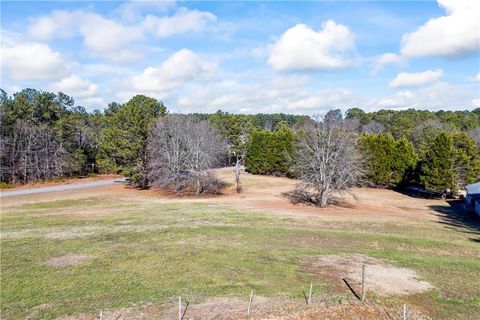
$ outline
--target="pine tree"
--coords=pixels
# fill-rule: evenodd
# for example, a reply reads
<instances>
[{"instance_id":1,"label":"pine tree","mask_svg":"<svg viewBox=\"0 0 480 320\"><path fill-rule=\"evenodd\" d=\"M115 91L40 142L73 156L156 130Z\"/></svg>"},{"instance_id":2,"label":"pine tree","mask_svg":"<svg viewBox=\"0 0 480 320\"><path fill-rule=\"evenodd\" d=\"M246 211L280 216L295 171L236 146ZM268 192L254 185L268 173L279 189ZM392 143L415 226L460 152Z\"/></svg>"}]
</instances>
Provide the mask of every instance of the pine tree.
<instances>
[{"instance_id":1,"label":"pine tree","mask_svg":"<svg viewBox=\"0 0 480 320\"><path fill-rule=\"evenodd\" d=\"M410 141L404 137L399 139L395 143L395 149L392 166L392 177L391 181L396 184L402 183L405 180L407 173L411 172L415 169L418 159L418 157L414 148Z\"/></svg>"},{"instance_id":2,"label":"pine tree","mask_svg":"<svg viewBox=\"0 0 480 320\"><path fill-rule=\"evenodd\" d=\"M394 158L396 154L395 149L395 139L389 134L378 134L369 133L361 135L359 142L360 150L366 162L367 168L366 176L369 181L376 185L385 186L391 183Z\"/></svg>"},{"instance_id":3,"label":"pine tree","mask_svg":"<svg viewBox=\"0 0 480 320\"><path fill-rule=\"evenodd\" d=\"M461 188L468 184L473 183L480 180L480 155L475 140L471 136L464 132L456 132L452 134L453 143L455 150L455 156L454 167L456 174L456 183L457 187Z\"/></svg>"},{"instance_id":4,"label":"pine tree","mask_svg":"<svg viewBox=\"0 0 480 320\"><path fill-rule=\"evenodd\" d=\"M145 178L147 155L146 151L147 139L151 130L151 126L155 118L166 114L166 108L163 103L151 98L141 95L136 95L123 106L113 109L111 114L106 117L106 127L102 133L101 146L105 158L109 160L102 163L106 164L109 163L114 163L117 171L131 177L135 184L142 188L146 187L148 183Z\"/></svg>"},{"instance_id":5,"label":"pine tree","mask_svg":"<svg viewBox=\"0 0 480 320\"><path fill-rule=\"evenodd\" d=\"M295 136L292 130L287 125L281 125L278 131L273 132L265 130L256 130L252 133L245 158L245 165L248 172L255 174L267 174L271 175L284 176L288 175L290 166L290 160L292 155Z\"/></svg>"},{"instance_id":6,"label":"pine tree","mask_svg":"<svg viewBox=\"0 0 480 320\"><path fill-rule=\"evenodd\" d=\"M427 150L421 165L420 181L426 189L440 191L448 188L454 190L456 186L455 181L456 177L454 167L455 151L452 139L447 133L440 133Z\"/></svg>"}]
</instances>

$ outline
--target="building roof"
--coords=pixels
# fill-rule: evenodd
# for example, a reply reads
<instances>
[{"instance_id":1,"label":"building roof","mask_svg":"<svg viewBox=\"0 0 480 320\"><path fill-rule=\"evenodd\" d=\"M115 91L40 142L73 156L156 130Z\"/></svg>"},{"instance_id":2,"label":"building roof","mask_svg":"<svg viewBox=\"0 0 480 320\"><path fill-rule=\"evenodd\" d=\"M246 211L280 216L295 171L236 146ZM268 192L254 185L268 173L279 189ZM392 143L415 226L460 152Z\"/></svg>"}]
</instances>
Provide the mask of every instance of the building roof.
<instances>
[{"instance_id":1,"label":"building roof","mask_svg":"<svg viewBox=\"0 0 480 320\"><path fill-rule=\"evenodd\" d=\"M468 194L471 195L476 194L480 194L480 182L479 182L465 186L465 188Z\"/></svg>"}]
</instances>

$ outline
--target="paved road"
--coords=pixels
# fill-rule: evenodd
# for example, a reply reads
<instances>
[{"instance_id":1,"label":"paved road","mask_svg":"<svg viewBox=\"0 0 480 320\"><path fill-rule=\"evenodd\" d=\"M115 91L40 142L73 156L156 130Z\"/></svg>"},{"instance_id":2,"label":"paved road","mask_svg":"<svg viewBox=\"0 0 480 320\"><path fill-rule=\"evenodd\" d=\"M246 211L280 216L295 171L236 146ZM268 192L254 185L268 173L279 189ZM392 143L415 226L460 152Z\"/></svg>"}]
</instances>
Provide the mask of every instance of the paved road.
<instances>
[{"instance_id":1,"label":"paved road","mask_svg":"<svg viewBox=\"0 0 480 320\"><path fill-rule=\"evenodd\" d=\"M119 183L125 181L125 178L118 178L114 179L104 180L84 183L76 183L46 187L35 188L18 190L6 191L0 191L0 197L19 196L23 195L27 195L41 193L64 191L96 187L112 185L115 183Z\"/></svg>"}]
</instances>

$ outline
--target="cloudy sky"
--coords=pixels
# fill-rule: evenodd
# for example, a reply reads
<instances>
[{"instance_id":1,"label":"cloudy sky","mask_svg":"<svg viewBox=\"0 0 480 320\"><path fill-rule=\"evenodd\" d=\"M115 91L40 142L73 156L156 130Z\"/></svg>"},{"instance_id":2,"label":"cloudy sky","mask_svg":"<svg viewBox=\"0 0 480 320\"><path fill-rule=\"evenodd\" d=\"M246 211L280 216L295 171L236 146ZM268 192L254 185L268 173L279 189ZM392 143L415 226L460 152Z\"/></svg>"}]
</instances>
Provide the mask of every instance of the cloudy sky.
<instances>
[{"instance_id":1,"label":"cloudy sky","mask_svg":"<svg viewBox=\"0 0 480 320\"><path fill-rule=\"evenodd\" d=\"M409 107L436 110L441 109L462 110L480 107L480 0L439 0L435 1L394 1L238 2L199 2L151 1L147 2L83 1L42 2L13 1L1 3L1 87L10 94L27 87L63 92L74 97L77 104L85 106L88 110L103 109L110 101L124 102L139 92L163 100L170 110L184 112L212 112L219 109L239 113L282 112L302 114L322 113L326 109L358 107L373 111L382 108L399 109Z\"/></svg>"}]
</instances>

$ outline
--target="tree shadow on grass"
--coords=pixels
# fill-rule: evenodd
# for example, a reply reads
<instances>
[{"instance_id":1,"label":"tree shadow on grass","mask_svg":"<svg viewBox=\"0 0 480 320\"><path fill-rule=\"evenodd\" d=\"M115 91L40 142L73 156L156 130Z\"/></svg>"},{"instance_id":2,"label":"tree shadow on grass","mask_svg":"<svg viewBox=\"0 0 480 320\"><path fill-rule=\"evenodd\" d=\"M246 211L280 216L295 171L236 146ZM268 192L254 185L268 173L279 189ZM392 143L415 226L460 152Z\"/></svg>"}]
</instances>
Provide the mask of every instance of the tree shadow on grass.
<instances>
[{"instance_id":1,"label":"tree shadow on grass","mask_svg":"<svg viewBox=\"0 0 480 320\"><path fill-rule=\"evenodd\" d=\"M431 205L430 207L440 219L440 223L444 224L448 228L458 230L460 228L462 232L465 232L474 236L469 240L480 243L480 218L474 213L468 210L464 206L464 200L447 200L448 206L436 205Z\"/></svg>"}]
</instances>

